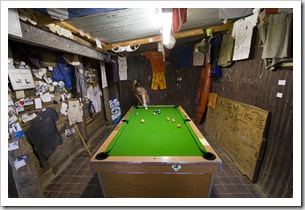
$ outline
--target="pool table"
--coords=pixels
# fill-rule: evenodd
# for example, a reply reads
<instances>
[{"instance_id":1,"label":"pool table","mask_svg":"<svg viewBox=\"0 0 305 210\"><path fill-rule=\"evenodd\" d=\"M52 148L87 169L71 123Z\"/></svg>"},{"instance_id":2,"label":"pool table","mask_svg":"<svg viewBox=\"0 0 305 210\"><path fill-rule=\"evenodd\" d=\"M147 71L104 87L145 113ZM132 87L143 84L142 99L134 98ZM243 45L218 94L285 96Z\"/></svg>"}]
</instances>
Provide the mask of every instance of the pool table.
<instances>
[{"instance_id":1,"label":"pool table","mask_svg":"<svg viewBox=\"0 0 305 210\"><path fill-rule=\"evenodd\" d=\"M221 173L222 161L190 118L181 106L169 105L164 106L148 106L147 110L140 106L132 106L105 141L93 156L90 161L90 166L92 171L98 174L99 179L103 193L105 197L147 197L163 198L174 197L209 197L211 192L215 173Z\"/></svg>"}]
</instances>

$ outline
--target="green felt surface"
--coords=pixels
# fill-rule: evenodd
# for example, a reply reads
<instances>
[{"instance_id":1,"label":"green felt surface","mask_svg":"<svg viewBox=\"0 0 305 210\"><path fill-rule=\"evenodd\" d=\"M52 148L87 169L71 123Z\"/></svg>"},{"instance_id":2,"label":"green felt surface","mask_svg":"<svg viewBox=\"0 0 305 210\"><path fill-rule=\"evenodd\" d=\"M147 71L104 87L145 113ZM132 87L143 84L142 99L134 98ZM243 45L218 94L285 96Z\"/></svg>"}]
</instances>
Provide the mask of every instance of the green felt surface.
<instances>
[{"instance_id":1,"label":"green felt surface","mask_svg":"<svg viewBox=\"0 0 305 210\"><path fill-rule=\"evenodd\" d=\"M205 150L202 144L201 144L191 128L188 122L185 121L185 117L177 107L157 107L149 106L147 111L143 107L133 108L123 125L105 151L111 156L202 156L202 150ZM160 110L161 114L157 114L153 115L154 110ZM181 128L177 128L177 124L181 124ZM165 120L169 116L170 121ZM142 119L144 119L145 123L141 123ZM171 122L174 117L175 122Z\"/></svg>"}]
</instances>

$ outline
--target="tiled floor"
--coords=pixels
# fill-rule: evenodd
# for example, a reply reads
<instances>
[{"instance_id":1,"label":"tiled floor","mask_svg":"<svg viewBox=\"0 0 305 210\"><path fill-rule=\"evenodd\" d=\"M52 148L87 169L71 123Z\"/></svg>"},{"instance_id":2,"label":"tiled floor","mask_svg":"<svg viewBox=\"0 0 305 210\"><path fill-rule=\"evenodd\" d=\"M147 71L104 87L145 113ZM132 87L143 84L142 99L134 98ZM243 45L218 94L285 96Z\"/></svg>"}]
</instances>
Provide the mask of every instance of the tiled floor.
<instances>
[{"instance_id":1,"label":"tiled floor","mask_svg":"<svg viewBox=\"0 0 305 210\"><path fill-rule=\"evenodd\" d=\"M89 164L90 157L84 148L80 153L76 155L58 175L48 184L44 190L44 196L47 198L104 198L97 175L90 171ZM216 174L212 191L211 198L262 198L266 197L259 189L255 183L253 183L246 177L241 174L232 162L228 155L224 152L218 144L210 138L203 130L203 125L198 126L210 144L223 161L223 166L221 174ZM106 126L89 141L89 149L93 155L114 128L116 126Z\"/></svg>"}]
</instances>

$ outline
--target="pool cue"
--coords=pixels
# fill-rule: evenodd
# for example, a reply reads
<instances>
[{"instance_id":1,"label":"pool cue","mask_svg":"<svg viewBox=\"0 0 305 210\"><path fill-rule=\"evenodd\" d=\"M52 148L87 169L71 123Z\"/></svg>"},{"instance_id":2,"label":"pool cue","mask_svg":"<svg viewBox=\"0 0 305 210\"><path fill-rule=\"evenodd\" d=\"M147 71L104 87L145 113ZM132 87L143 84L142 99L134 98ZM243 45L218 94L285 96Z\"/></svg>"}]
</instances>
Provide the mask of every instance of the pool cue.
<instances>
[{"instance_id":1,"label":"pool cue","mask_svg":"<svg viewBox=\"0 0 305 210\"><path fill-rule=\"evenodd\" d=\"M135 94L135 95L141 103L143 106L144 108L144 105L138 96ZM147 108L146 106L145 109Z\"/></svg>"},{"instance_id":2,"label":"pool cue","mask_svg":"<svg viewBox=\"0 0 305 210\"><path fill-rule=\"evenodd\" d=\"M73 124L75 127L84 145L86 149L91 157L92 159L92 155L84 140L82 136L79 131L74 122L73 123Z\"/></svg>"}]
</instances>

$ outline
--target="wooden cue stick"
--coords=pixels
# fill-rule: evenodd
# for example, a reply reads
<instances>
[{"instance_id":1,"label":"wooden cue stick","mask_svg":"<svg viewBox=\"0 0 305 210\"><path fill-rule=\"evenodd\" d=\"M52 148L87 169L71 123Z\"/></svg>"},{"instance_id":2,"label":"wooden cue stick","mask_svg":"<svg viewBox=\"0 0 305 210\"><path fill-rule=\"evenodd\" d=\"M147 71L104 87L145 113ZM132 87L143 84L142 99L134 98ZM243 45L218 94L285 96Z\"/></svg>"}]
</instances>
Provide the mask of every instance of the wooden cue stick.
<instances>
[{"instance_id":1,"label":"wooden cue stick","mask_svg":"<svg viewBox=\"0 0 305 210\"><path fill-rule=\"evenodd\" d=\"M144 107L144 105L138 96L135 94L135 95L141 103L143 105Z\"/></svg>"},{"instance_id":2,"label":"wooden cue stick","mask_svg":"<svg viewBox=\"0 0 305 210\"><path fill-rule=\"evenodd\" d=\"M84 140L82 136L79 131L74 122L73 123L73 124L75 127L84 145L86 149L92 158L92 155Z\"/></svg>"}]
</instances>

